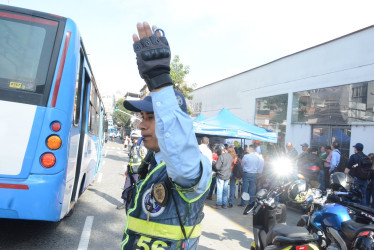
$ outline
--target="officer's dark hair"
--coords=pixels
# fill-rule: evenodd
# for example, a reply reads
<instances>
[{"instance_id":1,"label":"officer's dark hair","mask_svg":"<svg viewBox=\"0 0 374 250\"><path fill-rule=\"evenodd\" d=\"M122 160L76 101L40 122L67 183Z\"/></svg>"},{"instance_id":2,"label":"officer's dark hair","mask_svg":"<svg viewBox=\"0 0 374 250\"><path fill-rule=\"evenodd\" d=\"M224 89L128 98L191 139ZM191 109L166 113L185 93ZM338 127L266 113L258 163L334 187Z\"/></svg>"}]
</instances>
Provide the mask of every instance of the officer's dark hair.
<instances>
[{"instance_id":1,"label":"officer's dark hair","mask_svg":"<svg viewBox=\"0 0 374 250\"><path fill-rule=\"evenodd\" d=\"M340 146L339 142L335 141L332 143L332 145L335 149L339 149Z\"/></svg>"},{"instance_id":2,"label":"officer's dark hair","mask_svg":"<svg viewBox=\"0 0 374 250\"><path fill-rule=\"evenodd\" d=\"M209 138L207 137L203 137L201 141L201 143L205 144L209 144Z\"/></svg>"}]
</instances>

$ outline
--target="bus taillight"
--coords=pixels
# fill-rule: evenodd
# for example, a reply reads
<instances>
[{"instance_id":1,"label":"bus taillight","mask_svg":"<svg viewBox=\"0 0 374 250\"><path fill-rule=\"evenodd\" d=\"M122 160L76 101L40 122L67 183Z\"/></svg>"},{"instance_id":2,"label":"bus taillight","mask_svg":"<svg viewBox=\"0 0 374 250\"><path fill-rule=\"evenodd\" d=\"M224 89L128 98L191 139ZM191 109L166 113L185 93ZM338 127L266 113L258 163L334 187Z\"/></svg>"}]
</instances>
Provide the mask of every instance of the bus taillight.
<instances>
[{"instance_id":1,"label":"bus taillight","mask_svg":"<svg viewBox=\"0 0 374 250\"><path fill-rule=\"evenodd\" d=\"M52 135L47 138L47 143L46 143L49 149L54 150L56 150L60 148L62 143L61 138L58 136L56 135Z\"/></svg>"},{"instance_id":2,"label":"bus taillight","mask_svg":"<svg viewBox=\"0 0 374 250\"><path fill-rule=\"evenodd\" d=\"M51 129L56 132L57 132L61 129L61 125L58 121L54 121L51 125Z\"/></svg>"},{"instance_id":3,"label":"bus taillight","mask_svg":"<svg viewBox=\"0 0 374 250\"><path fill-rule=\"evenodd\" d=\"M55 165L56 161L56 160L55 156L51 153L46 153L41 156L41 163L44 167L49 168L53 167Z\"/></svg>"}]
</instances>

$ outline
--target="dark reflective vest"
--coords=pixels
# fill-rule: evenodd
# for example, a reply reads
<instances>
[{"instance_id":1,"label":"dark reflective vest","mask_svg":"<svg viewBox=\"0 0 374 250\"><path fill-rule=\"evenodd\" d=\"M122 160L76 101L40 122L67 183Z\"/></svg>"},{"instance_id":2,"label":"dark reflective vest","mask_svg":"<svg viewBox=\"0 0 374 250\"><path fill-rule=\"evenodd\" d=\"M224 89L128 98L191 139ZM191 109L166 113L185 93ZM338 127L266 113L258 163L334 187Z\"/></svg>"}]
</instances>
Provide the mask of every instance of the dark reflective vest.
<instances>
[{"instance_id":1,"label":"dark reflective vest","mask_svg":"<svg viewBox=\"0 0 374 250\"><path fill-rule=\"evenodd\" d=\"M135 192L130 208L127 214L127 219L124 237L122 244L122 249L179 249L185 240L181 228L173 199L170 197L166 207L161 207L155 201L152 212L149 215L149 221L147 221L147 214L146 205L149 199L153 184L159 183L163 181L166 182L168 177L165 164L164 162L153 169L144 180L137 181L137 192ZM182 189L173 184L172 191L174 196L183 222L188 240L189 249L196 249L198 243L198 239L201 234L201 222L204 216L202 210L211 179L209 179L209 183L202 183L200 182L190 189ZM191 200L187 198L189 192L193 192L197 189L203 189L204 191L201 195ZM211 175L210 171L205 171L202 167L202 175Z\"/></svg>"}]
</instances>

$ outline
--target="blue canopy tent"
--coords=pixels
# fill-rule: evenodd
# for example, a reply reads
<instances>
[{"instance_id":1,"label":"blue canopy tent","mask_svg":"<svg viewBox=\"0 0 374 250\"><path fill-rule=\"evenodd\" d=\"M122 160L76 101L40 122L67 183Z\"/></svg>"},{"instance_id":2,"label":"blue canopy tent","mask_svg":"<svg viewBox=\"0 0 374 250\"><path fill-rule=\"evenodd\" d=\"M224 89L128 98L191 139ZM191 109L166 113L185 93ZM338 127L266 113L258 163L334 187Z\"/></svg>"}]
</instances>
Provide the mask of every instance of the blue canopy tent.
<instances>
[{"instance_id":1,"label":"blue canopy tent","mask_svg":"<svg viewBox=\"0 0 374 250\"><path fill-rule=\"evenodd\" d=\"M206 119L206 118L203 114L199 114L193 121L194 122L199 122Z\"/></svg>"},{"instance_id":2,"label":"blue canopy tent","mask_svg":"<svg viewBox=\"0 0 374 250\"><path fill-rule=\"evenodd\" d=\"M219 113L214 116L198 122L194 121L193 125L195 133L200 134L212 135L228 137L233 138L238 138L256 140L277 143L277 133L248 123L242 120L234 115L229 111L227 109L223 108Z\"/></svg>"}]
</instances>

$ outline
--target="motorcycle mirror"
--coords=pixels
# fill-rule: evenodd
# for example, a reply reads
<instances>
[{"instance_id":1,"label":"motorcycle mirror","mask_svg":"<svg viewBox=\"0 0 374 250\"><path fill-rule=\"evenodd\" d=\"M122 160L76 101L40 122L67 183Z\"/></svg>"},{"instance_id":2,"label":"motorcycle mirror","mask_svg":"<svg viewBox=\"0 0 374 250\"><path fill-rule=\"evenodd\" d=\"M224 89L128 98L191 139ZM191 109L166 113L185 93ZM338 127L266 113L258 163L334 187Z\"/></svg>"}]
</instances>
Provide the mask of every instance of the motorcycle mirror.
<instances>
[{"instance_id":1,"label":"motorcycle mirror","mask_svg":"<svg viewBox=\"0 0 374 250\"><path fill-rule=\"evenodd\" d=\"M241 196L244 201L249 201L250 200L250 196L249 193L245 192L243 192Z\"/></svg>"}]
</instances>

